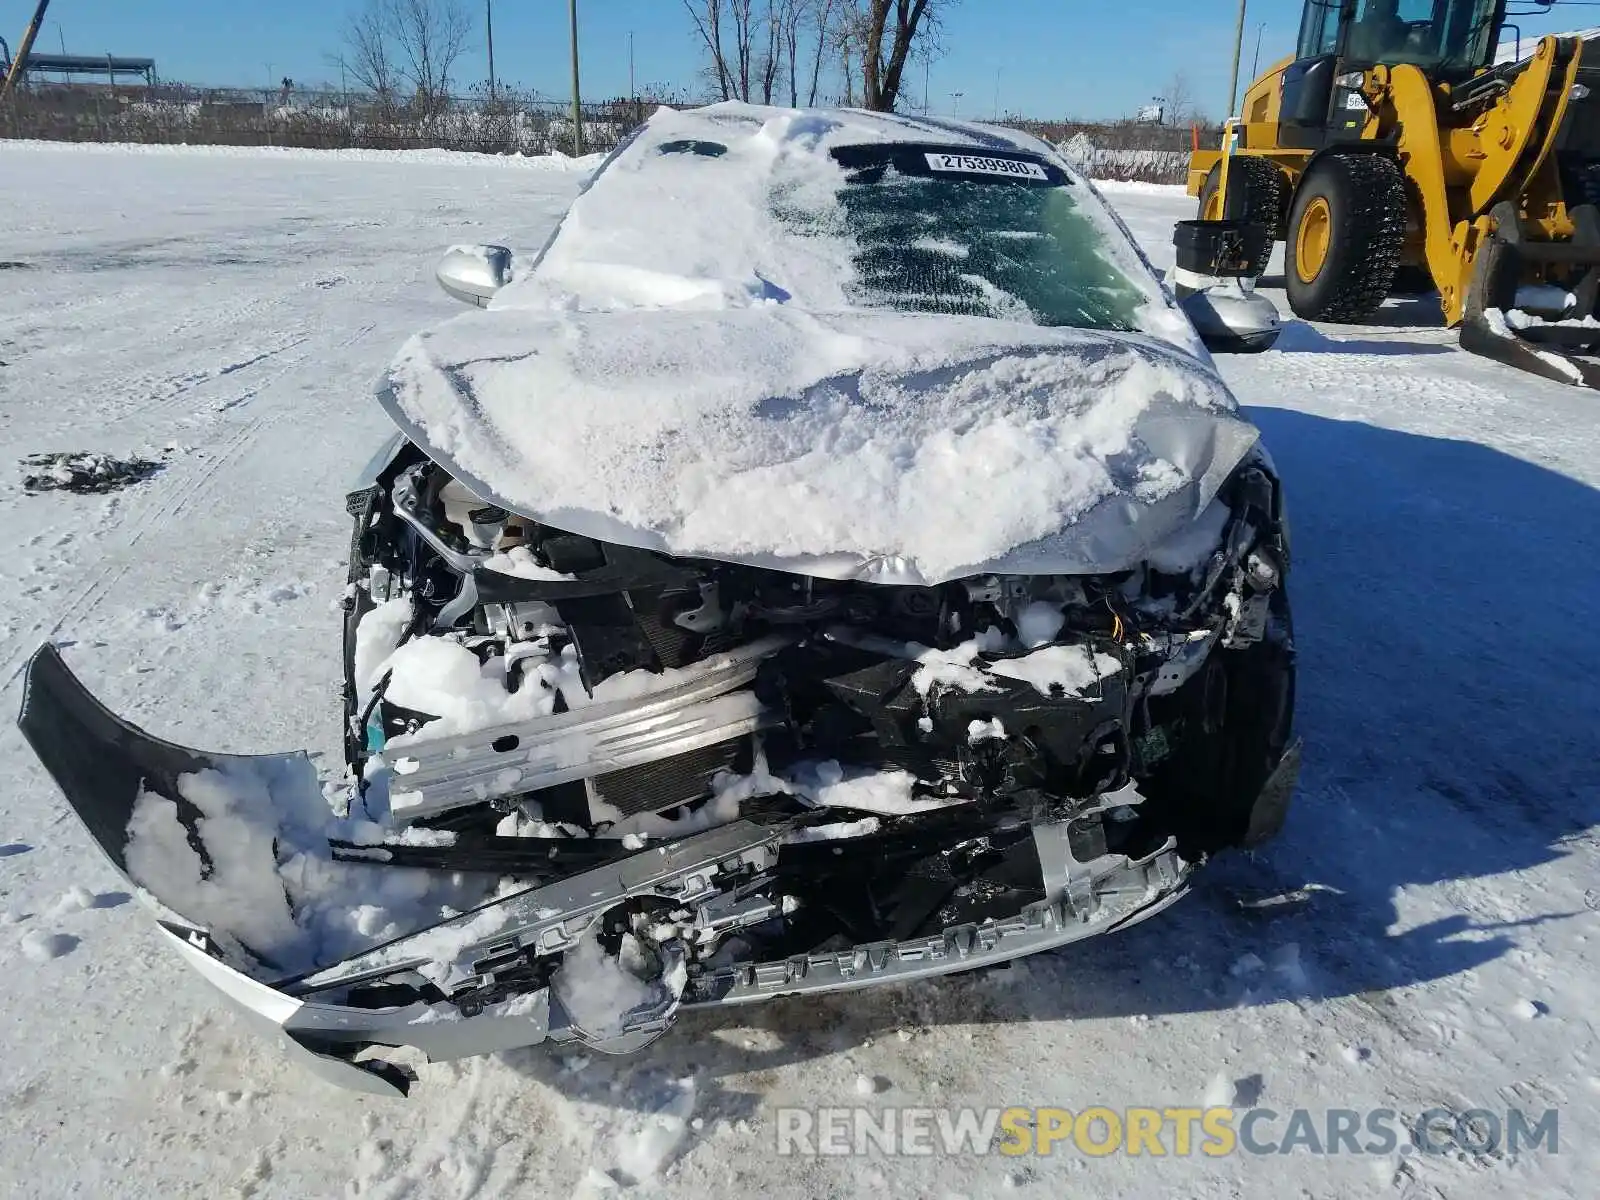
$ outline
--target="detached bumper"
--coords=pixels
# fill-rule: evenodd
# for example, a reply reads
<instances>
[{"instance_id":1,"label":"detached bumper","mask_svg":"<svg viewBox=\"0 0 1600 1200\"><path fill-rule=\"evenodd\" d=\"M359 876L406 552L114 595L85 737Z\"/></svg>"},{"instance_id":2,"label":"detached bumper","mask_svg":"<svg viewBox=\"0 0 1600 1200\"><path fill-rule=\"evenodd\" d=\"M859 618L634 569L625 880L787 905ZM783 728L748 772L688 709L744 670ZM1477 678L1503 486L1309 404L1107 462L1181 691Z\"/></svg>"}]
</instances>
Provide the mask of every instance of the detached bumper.
<instances>
[{"instance_id":1,"label":"detached bumper","mask_svg":"<svg viewBox=\"0 0 1600 1200\"><path fill-rule=\"evenodd\" d=\"M713 1009L785 996L813 995L916 980L995 965L1127 927L1166 908L1186 891L1191 866L1169 851L1084 881L1077 902L1067 896L1029 907L1012 918L946 928L937 936L860 945L843 950L690 974L683 994L631 1012L600 1039L573 1021L550 984L478 1007L459 999L376 1008L334 1002L410 975L425 958L408 954L407 940L388 945L371 960L353 959L311 978L272 984L249 978L206 949L206 933L163 920L161 928L181 955L264 1031L280 1038L291 1057L332 1084L377 1094L406 1095L411 1078L404 1069L368 1053L386 1047L412 1047L432 1061L445 1061L551 1042L578 1043L609 1054L640 1050L665 1032L679 1012ZM620 887L580 911L541 921L520 920L547 899L536 892L502 902L508 929L463 949L457 962L473 971L453 997L495 991L501 969L517 975L541 952L558 954L581 938L602 910L641 890ZM688 888L705 880L710 861L759 859L776 852L776 835L739 822L658 851L641 852L636 858L679 857L693 864L654 875L642 892Z\"/></svg>"},{"instance_id":2,"label":"detached bumper","mask_svg":"<svg viewBox=\"0 0 1600 1200\"><path fill-rule=\"evenodd\" d=\"M289 976L243 961L206 928L139 889L177 952L305 1067L341 1086L382 1094L406 1094L409 1074L369 1053L384 1047L411 1047L437 1062L543 1043L576 1042L607 1053L630 1053L660 1036L680 1012L915 980L992 965L1119 929L1159 912L1185 892L1192 869L1169 840L1135 859L1073 834L1073 825L1107 812L1090 807L1067 819L1012 823L1010 833L1036 855L1042 898L1010 914L945 925L935 933L764 960L727 955L686 964L682 948L703 933L720 936L759 926L778 911L757 885L774 873L817 815L744 817L697 834L618 856L595 867L503 898L308 973ZM251 757L208 755L154 739L101 707L48 645L29 664L19 726L89 832L126 876L129 817L144 792L183 803L179 778L210 769L274 782L310 770L303 755ZM661 945L665 966L649 997L602 1028L586 1028L565 1001L558 972L563 956L615 912L646 902L670 907L682 926Z\"/></svg>"}]
</instances>

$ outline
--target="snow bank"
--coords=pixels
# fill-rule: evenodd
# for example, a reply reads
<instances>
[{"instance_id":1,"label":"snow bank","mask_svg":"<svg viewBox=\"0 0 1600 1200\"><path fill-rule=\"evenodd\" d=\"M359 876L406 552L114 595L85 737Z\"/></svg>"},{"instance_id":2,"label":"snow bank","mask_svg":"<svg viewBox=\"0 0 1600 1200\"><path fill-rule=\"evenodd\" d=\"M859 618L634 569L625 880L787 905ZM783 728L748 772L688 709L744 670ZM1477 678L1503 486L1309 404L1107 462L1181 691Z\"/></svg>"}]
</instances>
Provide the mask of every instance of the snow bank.
<instances>
[{"instance_id":1,"label":"snow bank","mask_svg":"<svg viewBox=\"0 0 1600 1200\"><path fill-rule=\"evenodd\" d=\"M1187 196L1186 186L1182 184L1163 184L1138 181L1122 181L1097 178L1094 182L1097 189L1106 194L1139 194L1158 197L1177 199Z\"/></svg>"},{"instance_id":2,"label":"snow bank","mask_svg":"<svg viewBox=\"0 0 1600 1200\"><path fill-rule=\"evenodd\" d=\"M494 155L437 149L387 150L364 148L332 149L178 144L61 142L24 139L0 139L0 153L29 152L92 155L132 155L316 161L343 161L374 164L495 166L513 169L571 172L591 172L604 160L605 154L591 154L576 158L557 153L542 155Z\"/></svg>"}]
</instances>

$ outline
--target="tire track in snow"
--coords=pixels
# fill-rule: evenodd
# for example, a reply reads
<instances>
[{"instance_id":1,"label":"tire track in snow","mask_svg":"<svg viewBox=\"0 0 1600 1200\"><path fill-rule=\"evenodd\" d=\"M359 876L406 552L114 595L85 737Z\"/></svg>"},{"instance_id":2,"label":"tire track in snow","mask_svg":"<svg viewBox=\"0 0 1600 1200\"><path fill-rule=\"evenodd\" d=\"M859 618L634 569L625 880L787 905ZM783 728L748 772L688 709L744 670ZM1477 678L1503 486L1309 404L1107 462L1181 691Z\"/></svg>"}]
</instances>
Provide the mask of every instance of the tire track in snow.
<instances>
[{"instance_id":1,"label":"tire track in snow","mask_svg":"<svg viewBox=\"0 0 1600 1200\"><path fill-rule=\"evenodd\" d=\"M223 467L233 461L269 427L282 417L280 412L266 409L246 422L198 472L194 472L164 491L160 499L118 529L127 532L121 544L106 548L101 562L60 609L52 622L48 617L37 619L29 632L19 635L15 647L0 665L0 688L8 687L22 670L25 661L42 641L53 640L69 622L80 620L92 613L135 563L134 551L149 533L166 528L197 499L210 491Z\"/></svg>"},{"instance_id":2,"label":"tire track in snow","mask_svg":"<svg viewBox=\"0 0 1600 1200\"><path fill-rule=\"evenodd\" d=\"M212 492L223 468L233 464L290 410L283 399L251 417L217 449L212 449L203 468L188 473L129 520L121 521L111 529L99 529L99 541L104 548L102 561L54 614L35 617L30 628L15 635L13 647L0 663L0 689L11 686L40 642L56 639L63 629L93 613L115 586L135 566L134 552L149 534L163 530L192 508L193 504ZM257 398L266 389L314 357L330 358L363 340L375 330L375 323L367 323L330 342L326 351L309 351L282 362L274 372L247 394L224 404L217 412L229 411ZM311 335L301 335L275 350L217 372L213 378L252 367L312 341ZM119 545L111 540L115 533L125 534ZM145 411L171 406L170 400Z\"/></svg>"}]
</instances>

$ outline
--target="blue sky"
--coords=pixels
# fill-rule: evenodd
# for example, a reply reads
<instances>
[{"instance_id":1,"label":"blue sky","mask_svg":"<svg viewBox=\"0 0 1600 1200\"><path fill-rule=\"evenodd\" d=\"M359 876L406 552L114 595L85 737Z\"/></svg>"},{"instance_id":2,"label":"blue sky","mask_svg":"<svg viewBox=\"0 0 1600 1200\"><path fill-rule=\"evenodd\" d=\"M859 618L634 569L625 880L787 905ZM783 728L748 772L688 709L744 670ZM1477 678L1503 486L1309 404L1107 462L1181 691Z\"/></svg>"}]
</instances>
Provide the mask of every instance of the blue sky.
<instances>
[{"instance_id":1,"label":"blue sky","mask_svg":"<svg viewBox=\"0 0 1600 1200\"><path fill-rule=\"evenodd\" d=\"M932 108L988 117L998 108L1037 117L1125 115L1165 91L1177 72L1184 72L1200 108L1215 115L1223 109L1237 8L1233 0L960 0L948 8L943 37L945 52L927 74ZM163 78L205 84L258 86L286 75L301 82L339 81L329 58L339 47L341 25L360 0L54 0L37 48L42 52L109 53L154 57ZM600 98L627 94L631 33L638 84L692 85L701 59L681 0L580 0L580 28L585 94ZM565 0L495 0L496 69L500 77L555 97L567 94L567 5ZM1250 0L1242 72L1248 75L1263 21L1262 65L1292 48L1301 0ZM482 39L483 0L464 0L477 23L473 45L456 73L460 91L487 75ZM1600 24L1600 8L1573 7L1549 19L1523 18L1523 33ZM36 0L0 0L0 33L15 47ZM913 99L920 104L924 77L919 69L912 80Z\"/></svg>"}]
</instances>

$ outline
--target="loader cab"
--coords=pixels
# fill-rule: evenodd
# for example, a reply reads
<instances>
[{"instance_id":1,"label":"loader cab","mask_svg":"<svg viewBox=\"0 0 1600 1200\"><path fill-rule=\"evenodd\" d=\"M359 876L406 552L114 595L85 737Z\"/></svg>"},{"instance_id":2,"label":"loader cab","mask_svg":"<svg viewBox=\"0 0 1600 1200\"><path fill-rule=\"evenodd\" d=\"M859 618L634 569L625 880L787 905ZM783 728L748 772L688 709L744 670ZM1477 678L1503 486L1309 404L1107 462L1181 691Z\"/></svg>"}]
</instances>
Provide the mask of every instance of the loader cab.
<instances>
[{"instance_id":1,"label":"loader cab","mask_svg":"<svg viewBox=\"0 0 1600 1200\"><path fill-rule=\"evenodd\" d=\"M1349 86L1349 77L1375 65L1418 65L1433 81L1459 82L1490 66L1505 17L1506 0L1305 0L1295 61L1283 71L1280 142L1287 148L1319 149L1331 142L1359 139L1369 112L1356 87Z\"/></svg>"}]
</instances>

